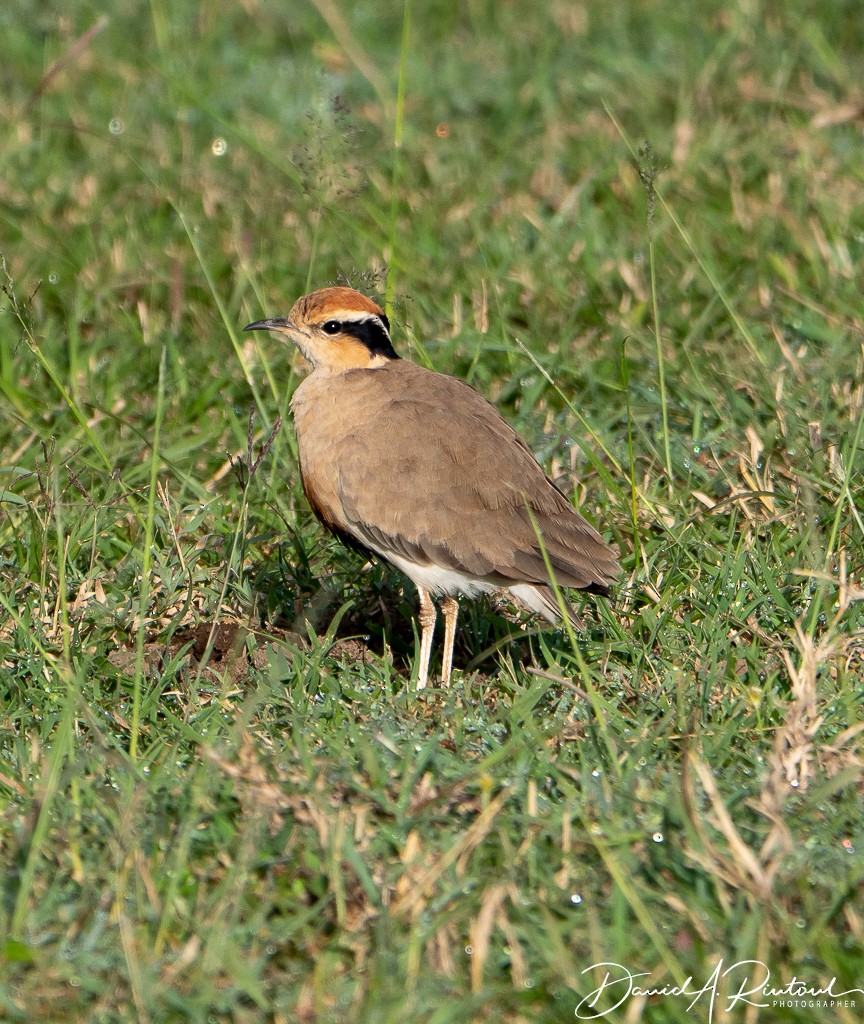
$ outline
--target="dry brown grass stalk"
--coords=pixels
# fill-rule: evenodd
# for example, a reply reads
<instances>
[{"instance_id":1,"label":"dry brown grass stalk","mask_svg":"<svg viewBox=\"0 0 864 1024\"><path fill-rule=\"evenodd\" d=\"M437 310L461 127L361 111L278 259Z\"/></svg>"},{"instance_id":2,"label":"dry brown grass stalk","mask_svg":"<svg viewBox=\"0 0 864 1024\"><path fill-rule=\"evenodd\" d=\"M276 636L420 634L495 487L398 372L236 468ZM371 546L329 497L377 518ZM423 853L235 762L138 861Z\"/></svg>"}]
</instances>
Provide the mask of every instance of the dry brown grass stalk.
<instances>
[{"instance_id":1,"label":"dry brown grass stalk","mask_svg":"<svg viewBox=\"0 0 864 1024\"><path fill-rule=\"evenodd\" d=\"M849 583L844 552L840 552L838 579L837 607L824 633L818 639L797 622L793 639L794 651L781 651L791 684L791 699L785 709L784 721L777 731L764 782L758 797L748 803L772 824L758 851L743 839L726 807L709 766L693 753L688 756L685 767L684 794L688 816L699 838L701 851L690 850L688 855L729 888L742 888L759 902L767 902L773 894L775 881L785 855L791 849L792 841L784 816L785 804L791 792L804 793L811 781L816 736L824 718L818 712L818 681L825 670L845 648L841 620L853 602L864 598L864 590ZM862 768L862 760L844 749L864 728L855 726L841 734L825 751L828 756ZM702 813L698 808L691 771L697 776L710 806L710 813ZM727 848L722 851L712 838L706 824L723 837ZM728 909L729 895L718 886L720 899Z\"/></svg>"}]
</instances>

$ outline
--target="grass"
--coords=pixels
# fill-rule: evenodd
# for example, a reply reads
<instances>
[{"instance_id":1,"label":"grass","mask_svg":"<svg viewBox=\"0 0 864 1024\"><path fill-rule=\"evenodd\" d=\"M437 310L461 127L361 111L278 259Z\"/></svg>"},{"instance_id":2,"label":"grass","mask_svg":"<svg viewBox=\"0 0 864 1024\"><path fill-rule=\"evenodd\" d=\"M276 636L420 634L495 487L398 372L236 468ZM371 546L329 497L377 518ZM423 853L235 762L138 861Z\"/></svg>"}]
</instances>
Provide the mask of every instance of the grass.
<instances>
[{"instance_id":1,"label":"grass","mask_svg":"<svg viewBox=\"0 0 864 1024\"><path fill-rule=\"evenodd\" d=\"M14 1L2 9L0 244L6 274L0 326L0 802L0 1017L9 1021L568 1022L612 962L648 974L643 987L719 984L717 1002L670 994L599 997L609 1019L658 1022L860 1020L861 992L830 1005L728 1005L753 959L768 965L772 984L864 990L862 782L862 505L864 179L860 159L864 32L857 3L605 4L343 4L122 4L111 16L81 0L60 14ZM303 372L298 357L241 325L286 310L302 291L340 278L387 298L402 353L468 380L491 398L622 554L625 576L612 602L585 607L585 633L542 632L495 604L465 605L451 690L413 691L415 593L393 570L363 563L320 532L300 492L288 401Z\"/></svg>"}]
</instances>

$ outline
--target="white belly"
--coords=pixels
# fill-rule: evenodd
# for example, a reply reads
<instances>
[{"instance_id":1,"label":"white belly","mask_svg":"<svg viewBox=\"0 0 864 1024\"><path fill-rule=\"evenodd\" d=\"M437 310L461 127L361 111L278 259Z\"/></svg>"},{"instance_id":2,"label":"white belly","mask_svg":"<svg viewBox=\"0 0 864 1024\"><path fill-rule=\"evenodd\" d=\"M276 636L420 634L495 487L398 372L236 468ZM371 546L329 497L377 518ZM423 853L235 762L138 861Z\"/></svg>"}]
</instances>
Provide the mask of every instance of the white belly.
<instances>
[{"instance_id":1,"label":"white belly","mask_svg":"<svg viewBox=\"0 0 864 1024\"><path fill-rule=\"evenodd\" d=\"M495 585L464 575L456 570L434 565L421 565L393 552L388 552L383 557L397 567L419 587L433 594L450 596L460 594L473 597L481 593L493 592L498 589Z\"/></svg>"}]
</instances>

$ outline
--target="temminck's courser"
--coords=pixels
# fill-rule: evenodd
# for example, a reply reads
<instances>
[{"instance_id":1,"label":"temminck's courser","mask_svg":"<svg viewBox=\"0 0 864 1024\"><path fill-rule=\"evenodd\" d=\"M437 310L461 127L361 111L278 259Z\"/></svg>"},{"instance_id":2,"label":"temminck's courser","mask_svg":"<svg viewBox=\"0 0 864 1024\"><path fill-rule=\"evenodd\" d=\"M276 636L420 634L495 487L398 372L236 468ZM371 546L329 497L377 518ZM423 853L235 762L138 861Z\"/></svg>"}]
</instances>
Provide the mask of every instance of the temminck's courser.
<instances>
[{"instance_id":1,"label":"temminck's courser","mask_svg":"<svg viewBox=\"0 0 864 1024\"><path fill-rule=\"evenodd\" d=\"M378 305L354 289L332 286L299 298L287 316L255 321L245 330L267 330L291 339L314 367L297 389L292 402L304 491L319 520L346 542L373 552L401 569L418 587L421 639L417 687L426 686L436 612L431 595L441 595L445 626L441 682L449 684L458 606L456 596L503 589L519 604L555 623L562 618L538 538L539 533L557 584L605 595L620 570L613 552L544 473L527 446L490 403L462 381L399 358L392 346L388 319ZM569 618L578 625L576 614L568 607Z\"/></svg>"}]
</instances>

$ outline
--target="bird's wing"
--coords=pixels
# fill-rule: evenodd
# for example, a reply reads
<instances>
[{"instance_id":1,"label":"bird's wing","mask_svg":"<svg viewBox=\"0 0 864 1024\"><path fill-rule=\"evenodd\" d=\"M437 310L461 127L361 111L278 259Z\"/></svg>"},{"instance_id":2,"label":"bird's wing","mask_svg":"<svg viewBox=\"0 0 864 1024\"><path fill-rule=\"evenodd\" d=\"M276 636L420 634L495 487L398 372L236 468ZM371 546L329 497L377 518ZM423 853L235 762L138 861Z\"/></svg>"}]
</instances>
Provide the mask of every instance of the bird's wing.
<instances>
[{"instance_id":1,"label":"bird's wing","mask_svg":"<svg viewBox=\"0 0 864 1024\"><path fill-rule=\"evenodd\" d=\"M391 552L421 564L436 564L497 585L517 581L544 583L549 579L537 534L541 535L556 578L562 585L605 591L619 570L611 549L546 476L523 441L484 398L463 382L402 360L366 374L378 392L371 415L356 420L339 442L339 497L346 524L357 539L385 556Z\"/></svg>"}]
</instances>

